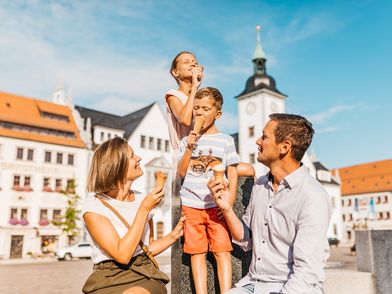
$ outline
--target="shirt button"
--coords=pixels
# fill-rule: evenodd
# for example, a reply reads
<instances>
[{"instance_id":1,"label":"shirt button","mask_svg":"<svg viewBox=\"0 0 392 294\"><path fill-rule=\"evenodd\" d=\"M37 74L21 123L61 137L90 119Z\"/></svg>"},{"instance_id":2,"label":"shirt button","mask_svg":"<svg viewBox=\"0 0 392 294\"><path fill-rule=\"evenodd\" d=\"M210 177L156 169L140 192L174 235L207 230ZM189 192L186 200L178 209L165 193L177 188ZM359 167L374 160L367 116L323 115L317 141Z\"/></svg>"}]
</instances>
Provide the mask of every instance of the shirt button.
<instances>
[{"instance_id":1,"label":"shirt button","mask_svg":"<svg viewBox=\"0 0 392 294\"><path fill-rule=\"evenodd\" d=\"M261 260L261 258L256 258L259 260Z\"/></svg>"},{"instance_id":2,"label":"shirt button","mask_svg":"<svg viewBox=\"0 0 392 294\"><path fill-rule=\"evenodd\" d=\"M265 243L265 241L262 241L262 243Z\"/></svg>"},{"instance_id":3,"label":"shirt button","mask_svg":"<svg viewBox=\"0 0 392 294\"><path fill-rule=\"evenodd\" d=\"M269 224L267 223L263 224L266 226Z\"/></svg>"},{"instance_id":4,"label":"shirt button","mask_svg":"<svg viewBox=\"0 0 392 294\"><path fill-rule=\"evenodd\" d=\"M272 205L270 205L269 208L272 208Z\"/></svg>"}]
</instances>

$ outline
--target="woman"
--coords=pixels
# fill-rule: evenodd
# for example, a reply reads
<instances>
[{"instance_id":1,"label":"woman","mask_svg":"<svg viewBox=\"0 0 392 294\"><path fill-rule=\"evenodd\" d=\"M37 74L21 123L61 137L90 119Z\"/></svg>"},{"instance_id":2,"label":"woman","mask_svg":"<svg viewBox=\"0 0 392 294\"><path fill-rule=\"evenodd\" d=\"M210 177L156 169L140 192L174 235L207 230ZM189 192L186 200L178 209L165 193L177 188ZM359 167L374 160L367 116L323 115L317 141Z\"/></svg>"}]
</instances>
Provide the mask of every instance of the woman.
<instances>
[{"instance_id":1,"label":"woman","mask_svg":"<svg viewBox=\"0 0 392 294\"><path fill-rule=\"evenodd\" d=\"M92 260L94 264L94 272L88 279L83 288L83 293L120 293L127 294L136 293L145 294L166 293L165 285L169 280L165 274L155 267L145 252L149 250L153 255L157 255L173 244L183 233L183 224L185 219L181 218L174 230L160 240L153 240L153 223L151 210L161 202L164 196L164 191L162 187L156 188L145 197L136 191L131 190L132 182L144 174L139 165L141 159L134 152L126 140L116 137L101 144L96 150L93 156L88 179L88 191L96 193L94 197L90 197L86 202L82 212L84 221L91 239L92 253ZM140 244L141 240L146 246Z\"/></svg>"}]
</instances>

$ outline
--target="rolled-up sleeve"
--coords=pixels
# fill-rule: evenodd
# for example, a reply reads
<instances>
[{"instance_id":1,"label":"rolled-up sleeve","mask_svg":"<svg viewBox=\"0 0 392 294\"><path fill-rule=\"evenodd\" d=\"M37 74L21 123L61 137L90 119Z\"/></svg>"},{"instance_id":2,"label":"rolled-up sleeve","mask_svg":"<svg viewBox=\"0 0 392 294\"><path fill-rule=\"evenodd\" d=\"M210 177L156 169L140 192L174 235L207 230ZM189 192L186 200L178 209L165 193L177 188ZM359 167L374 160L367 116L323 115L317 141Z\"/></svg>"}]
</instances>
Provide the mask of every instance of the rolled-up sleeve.
<instances>
[{"instance_id":1,"label":"rolled-up sleeve","mask_svg":"<svg viewBox=\"0 0 392 294\"><path fill-rule=\"evenodd\" d=\"M310 197L306 199L303 204L303 208L299 216L297 226L297 231L293 245L293 271L290 275L289 278L283 287L280 293L287 293L291 294L302 293L314 293L315 288L323 278L323 271L327 238L326 238L332 210L331 201L327 194L322 193L319 197Z\"/></svg>"}]
</instances>

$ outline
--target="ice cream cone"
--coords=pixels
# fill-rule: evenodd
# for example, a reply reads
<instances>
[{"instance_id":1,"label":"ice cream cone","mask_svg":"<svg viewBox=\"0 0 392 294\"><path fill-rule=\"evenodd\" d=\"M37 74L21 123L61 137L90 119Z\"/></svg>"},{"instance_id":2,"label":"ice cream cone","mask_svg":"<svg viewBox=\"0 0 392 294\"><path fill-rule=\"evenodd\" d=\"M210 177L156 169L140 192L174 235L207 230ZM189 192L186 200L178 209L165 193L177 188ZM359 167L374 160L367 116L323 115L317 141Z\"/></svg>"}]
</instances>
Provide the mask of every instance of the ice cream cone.
<instances>
[{"instance_id":1,"label":"ice cream cone","mask_svg":"<svg viewBox=\"0 0 392 294\"><path fill-rule=\"evenodd\" d=\"M225 168L223 164L218 164L213 167L214 176L215 180L219 181L222 185L224 184Z\"/></svg>"},{"instance_id":2,"label":"ice cream cone","mask_svg":"<svg viewBox=\"0 0 392 294\"><path fill-rule=\"evenodd\" d=\"M202 116L196 116L195 118L193 131L195 131L198 135L199 133L202 128L205 121L205 117L201 115Z\"/></svg>"},{"instance_id":3,"label":"ice cream cone","mask_svg":"<svg viewBox=\"0 0 392 294\"><path fill-rule=\"evenodd\" d=\"M156 182L155 184L155 188L162 187L164 186L167 179L167 174L161 171L156 171L154 175L155 175Z\"/></svg>"}]
</instances>

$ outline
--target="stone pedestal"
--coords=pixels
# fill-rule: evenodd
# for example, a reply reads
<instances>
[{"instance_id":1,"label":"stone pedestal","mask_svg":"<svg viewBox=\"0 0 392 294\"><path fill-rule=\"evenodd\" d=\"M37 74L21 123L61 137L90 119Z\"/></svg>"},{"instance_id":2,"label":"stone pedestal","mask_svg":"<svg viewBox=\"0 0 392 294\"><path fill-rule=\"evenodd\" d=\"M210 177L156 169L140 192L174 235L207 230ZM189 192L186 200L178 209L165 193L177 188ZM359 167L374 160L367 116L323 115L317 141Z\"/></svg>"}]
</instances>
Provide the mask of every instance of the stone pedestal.
<instances>
[{"instance_id":1,"label":"stone pedestal","mask_svg":"<svg viewBox=\"0 0 392 294\"><path fill-rule=\"evenodd\" d=\"M375 279L377 291L378 294L390 294L392 290L392 230L359 230L355 232L357 259L358 271L370 272L375 275Z\"/></svg>"},{"instance_id":2,"label":"stone pedestal","mask_svg":"<svg viewBox=\"0 0 392 294\"><path fill-rule=\"evenodd\" d=\"M190 264L190 256L183 253L182 248L183 240L175 242L171 250L171 293L176 294L184 294L195 293ZM232 261L233 275L233 284L242 278L248 271L251 259L251 252L245 252L233 243ZM236 199L234 206L234 211L240 219L248 205L253 185L253 178L239 178L238 185L238 189ZM216 263L213 255L210 252L207 256L207 263L208 275L207 277L208 293L220 293L217 273L216 268ZM177 223L181 213L179 197L175 197L172 201L172 215L173 227Z\"/></svg>"}]
</instances>

